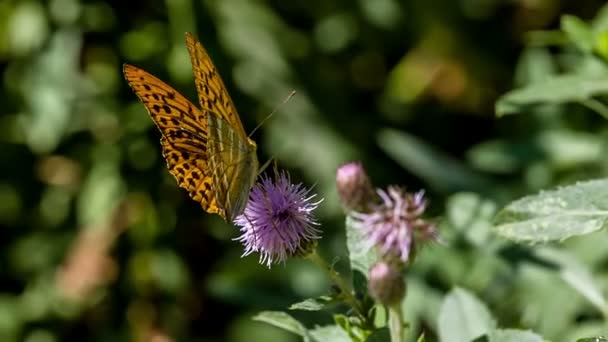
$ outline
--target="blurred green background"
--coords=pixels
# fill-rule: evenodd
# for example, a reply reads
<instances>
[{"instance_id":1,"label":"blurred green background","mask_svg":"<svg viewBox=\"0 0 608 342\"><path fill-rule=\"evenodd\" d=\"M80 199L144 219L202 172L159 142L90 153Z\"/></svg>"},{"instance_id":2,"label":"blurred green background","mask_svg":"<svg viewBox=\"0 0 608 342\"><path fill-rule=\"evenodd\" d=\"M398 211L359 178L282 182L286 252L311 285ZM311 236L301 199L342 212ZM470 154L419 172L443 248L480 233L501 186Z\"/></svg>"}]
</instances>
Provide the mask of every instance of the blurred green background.
<instances>
[{"instance_id":1,"label":"blurred green background","mask_svg":"<svg viewBox=\"0 0 608 342\"><path fill-rule=\"evenodd\" d=\"M294 89L298 94L255 134L261 163L274 156L295 180L312 186L325 200L317 212L323 223L322 253L341 268L346 256L342 215L334 187L335 169L345 161L362 160L376 186L402 184L413 190L426 189L431 200L431 215L455 217L444 210L450 195L460 192L483 219L483 229L464 218L462 231L474 240L430 249L418 257L422 263L412 273L412 298L426 308L414 329L424 329L433 340L433 310L441 294L457 284L474 289L499 314L501 325L531 327L559 341L569 328L596 315L575 310L564 319L544 320L542 313L556 310L549 305L525 306L541 285L532 277L516 283L514 265L523 253L486 253L478 246L487 240L487 223L498 204L554 184L606 175L604 119L579 106L545 106L529 114L495 119L494 104L499 96L515 86L559 70L576 61L558 41L531 39L529 31L559 28L560 14L569 13L586 20L594 17L604 1L509 0L442 0L420 1L375 0L197 1L0 0L0 150L0 340L37 342L78 340L103 341L298 341L295 336L250 319L258 310L281 310L302 298L323 294L329 285L323 274L302 259L268 269L257 263L257 254L242 258L237 229L202 211L174 181L161 156L157 129L122 77L121 66L125 61L149 71L197 101L183 33L193 32L207 48L228 87L248 132ZM294 314L310 324L331 324L331 315ZM605 269L605 256L587 258ZM570 298L570 292L556 290L553 299ZM579 251L592 246L578 239Z\"/></svg>"}]
</instances>

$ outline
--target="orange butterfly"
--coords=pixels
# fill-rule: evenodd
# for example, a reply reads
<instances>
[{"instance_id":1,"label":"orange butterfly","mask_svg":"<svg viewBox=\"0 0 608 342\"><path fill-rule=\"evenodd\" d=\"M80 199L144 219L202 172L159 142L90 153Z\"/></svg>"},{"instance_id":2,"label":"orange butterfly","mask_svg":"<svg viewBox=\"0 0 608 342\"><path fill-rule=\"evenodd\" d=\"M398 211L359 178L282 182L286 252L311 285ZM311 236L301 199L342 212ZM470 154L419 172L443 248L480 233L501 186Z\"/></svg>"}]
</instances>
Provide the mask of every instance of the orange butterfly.
<instances>
[{"instance_id":1,"label":"orange butterfly","mask_svg":"<svg viewBox=\"0 0 608 342\"><path fill-rule=\"evenodd\" d=\"M144 70L128 64L123 67L124 76L132 89L142 102L162 134L161 143L163 154L170 172L176 179L179 186L187 190L194 200L200 202L204 210L210 213L216 213L225 219L232 220L244 211L250 192L259 170L259 164L256 153L257 145L246 134L236 109L212 61L200 42L189 33L186 33L186 43L191 59L201 110L170 86Z\"/></svg>"}]
</instances>

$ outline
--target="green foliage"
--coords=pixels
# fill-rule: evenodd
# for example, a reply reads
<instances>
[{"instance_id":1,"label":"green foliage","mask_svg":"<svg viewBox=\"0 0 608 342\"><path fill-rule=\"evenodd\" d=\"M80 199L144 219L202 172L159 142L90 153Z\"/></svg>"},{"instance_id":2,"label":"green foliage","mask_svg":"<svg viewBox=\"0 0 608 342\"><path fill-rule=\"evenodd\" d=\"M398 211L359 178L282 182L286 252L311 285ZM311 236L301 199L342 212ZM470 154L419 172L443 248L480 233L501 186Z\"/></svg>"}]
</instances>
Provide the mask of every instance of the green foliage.
<instances>
[{"instance_id":1,"label":"green foliage","mask_svg":"<svg viewBox=\"0 0 608 342\"><path fill-rule=\"evenodd\" d=\"M608 180L595 180L564 187L554 191L545 191L537 195L528 196L511 203L498 213L495 218L496 232L503 237L514 240L536 243L557 240L564 240L573 236L592 233L605 227L608 212L604 209L608 207Z\"/></svg>"},{"instance_id":2,"label":"green foliage","mask_svg":"<svg viewBox=\"0 0 608 342\"><path fill-rule=\"evenodd\" d=\"M489 333L496 328L496 323L485 305L468 292L464 290L456 288L445 297L439 317L439 336L442 341L470 341Z\"/></svg>"},{"instance_id":3,"label":"green foliage","mask_svg":"<svg viewBox=\"0 0 608 342\"><path fill-rule=\"evenodd\" d=\"M1 113L0 118L0 341L137 340L314 341L389 341L388 310L367 296L368 269L379 258L340 210L335 189L335 169L353 158L363 161L376 187L399 183L409 190L425 189L430 200L428 215L439 225L440 242L422 246L404 273L408 293L400 304L406 341L605 341L608 237L605 231L607 200L608 7L596 1L535 2L467 1L288 1L258 2L246 0L121 2L113 1L45 0L0 2ZM329 274L298 258L269 269L257 263L257 255L241 257L242 247L234 240L240 232L212 215L207 215L176 186L163 161L154 124L122 78L121 65L127 61L153 73L193 100L196 96L183 34L192 31L207 47L250 133L294 88L298 93L251 137L258 143L261 162L271 158L325 199L318 212L323 233L318 252L330 259ZM336 277L342 279L350 294L336 287Z\"/></svg>"}]
</instances>

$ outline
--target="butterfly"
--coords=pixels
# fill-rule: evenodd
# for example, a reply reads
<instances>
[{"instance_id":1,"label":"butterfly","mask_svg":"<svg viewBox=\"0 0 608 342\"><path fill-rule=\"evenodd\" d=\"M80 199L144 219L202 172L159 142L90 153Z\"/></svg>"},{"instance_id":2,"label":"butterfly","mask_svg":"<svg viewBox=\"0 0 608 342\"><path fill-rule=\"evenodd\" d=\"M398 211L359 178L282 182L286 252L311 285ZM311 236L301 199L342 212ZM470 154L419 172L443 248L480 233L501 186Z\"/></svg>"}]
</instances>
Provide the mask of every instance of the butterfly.
<instances>
[{"instance_id":1,"label":"butterfly","mask_svg":"<svg viewBox=\"0 0 608 342\"><path fill-rule=\"evenodd\" d=\"M216 68L201 43L189 33L185 33L185 38L191 61L200 108L197 107L170 86L148 72L129 64L123 64L123 75L134 92L143 103L162 135L160 142L163 154L170 172L176 179L179 186L187 190L191 198L200 203L204 210L210 213L216 213L226 220L232 221L243 212L247 203L250 191L258 175L259 165L256 153L257 144L247 136L237 111Z\"/></svg>"}]
</instances>

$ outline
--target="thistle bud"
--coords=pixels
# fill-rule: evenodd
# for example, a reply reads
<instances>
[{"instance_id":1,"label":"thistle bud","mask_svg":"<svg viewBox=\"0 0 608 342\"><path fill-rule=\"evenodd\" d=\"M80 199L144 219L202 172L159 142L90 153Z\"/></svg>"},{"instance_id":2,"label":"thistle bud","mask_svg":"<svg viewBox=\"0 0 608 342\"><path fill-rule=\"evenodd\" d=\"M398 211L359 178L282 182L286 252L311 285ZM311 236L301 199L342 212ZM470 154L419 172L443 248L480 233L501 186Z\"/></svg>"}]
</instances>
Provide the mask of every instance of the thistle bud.
<instances>
[{"instance_id":1,"label":"thistle bud","mask_svg":"<svg viewBox=\"0 0 608 342\"><path fill-rule=\"evenodd\" d=\"M373 202L376 197L373 187L363 167L360 162L350 162L338 168L336 175L336 184L341 203L346 212L355 211L365 212L369 206L369 204Z\"/></svg>"},{"instance_id":2,"label":"thistle bud","mask_svg":"<svg viewBox=\"0 0 608 342\"><path fill-rule=\"evenodd\" d=\"M386 262L382 261L372 265L369 271L368 282L369 292L372 298L378 302L385 305L392 305L400 302L405 294L405 283L402 275L396 267Z\"/></svg>"}]
</instances>

